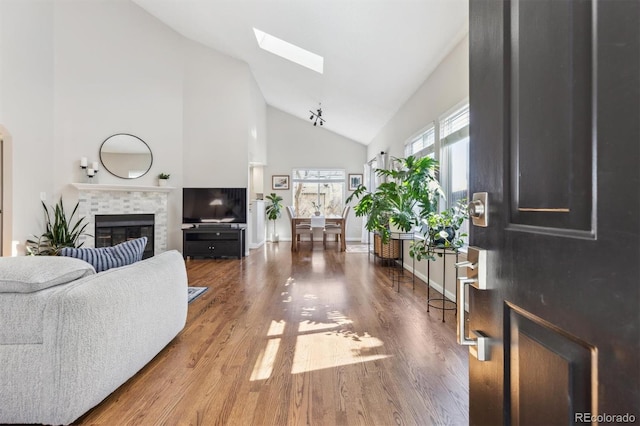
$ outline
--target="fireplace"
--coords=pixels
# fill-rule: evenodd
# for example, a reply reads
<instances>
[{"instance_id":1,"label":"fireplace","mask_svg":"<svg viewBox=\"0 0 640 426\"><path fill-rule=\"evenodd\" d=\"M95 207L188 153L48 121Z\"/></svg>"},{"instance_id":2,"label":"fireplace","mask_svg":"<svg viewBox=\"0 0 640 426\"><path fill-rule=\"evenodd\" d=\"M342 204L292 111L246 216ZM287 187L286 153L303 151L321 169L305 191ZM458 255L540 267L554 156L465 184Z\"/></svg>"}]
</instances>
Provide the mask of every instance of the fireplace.
<instances>
[{"instance_id":1,"label":"fireplace","mask_svg":"<svg viewBox=\"0 0 640 426\"><path fill-rule=\"evenodd\" d=\"M95 214L95 247L109 247L133 239L143 237L147 237L147 243L143 255L143 259L153 256L154 252L154 229L155 221L154 214Z\"/></svg>"},{"instance_id":2,"label":"fireplace","mask_svg":"<svg viewBox=\"0 0 640 426\"><path fill-rule=\"evenodd\" d=\"M168 249L168 225L169 221L168 202L169 195L173 188L167 187L131 185L101 184L94 184L74 183L73 185L78 191L78 216L86 218L88 231L92 234L81 237L80 241L84 243L84 247L99 247L93 235L97 235L95 223L95 216L130 215L138 215L142 214L153 216L154 223L152 236L148 241L148 250L152 251L148 256L164 252Z\"/></svg>"}]
</instances>

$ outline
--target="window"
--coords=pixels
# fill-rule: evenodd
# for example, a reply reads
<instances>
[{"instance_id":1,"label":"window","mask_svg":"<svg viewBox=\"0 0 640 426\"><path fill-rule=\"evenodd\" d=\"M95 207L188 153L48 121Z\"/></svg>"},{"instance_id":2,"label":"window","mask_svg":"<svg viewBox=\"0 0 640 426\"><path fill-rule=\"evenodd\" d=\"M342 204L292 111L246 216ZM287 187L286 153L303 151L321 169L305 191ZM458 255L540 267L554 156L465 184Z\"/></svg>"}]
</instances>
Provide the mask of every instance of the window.
<instances>
[{"instance_id":1,"label":"window","mask_svg":"<svg viewBox=\"0 0 640 426\"><path fill-rule=\"evenodd\" d=\"M468 191L469 185L468 175L469 171L469 107L468 103L445 116L439 123L440 161L440 182L446 197L446 202L442 204L441 209L452 207L461 199L469 199ZM460 231L469 234L469 225L465 222Z\"/></svg>"},{"instance_id":2,"label":"window","mask_svg":"<svg viewBox=\"0 0 640 426\"><path fill-rule=\"evenodd\" d=\"M440 171L441 185L445 193L446 199L446 208L453 206L459 199L468 198L469 141L469 106L466 104L440 120Z\"/></svg>"},{"instance_id":3,"label":"window","mask_svg":"<svg viewBox=\"0 0 640 426\"><path fill-rule=\"evenodd\" d=\"M294 169L292 175L293 205L298 216L309 217L314 214L315 209L313 204L320 205L320 213L326 216L341 216L344 204L345 184L345 170L317 169Z\"/></svg>"},{"instance_id":4,"label":"window","mask_svg":"<svg viewBox=\"0 0 640 426\"><path fill-rule=\"evenodd\" d=\"M435 127L432 123L427 129L421 132L415 137L409 140L405 145L405 157L412 155L418 157L431 156L429 157L435 158Z\"/></svg>"}]
</instances>

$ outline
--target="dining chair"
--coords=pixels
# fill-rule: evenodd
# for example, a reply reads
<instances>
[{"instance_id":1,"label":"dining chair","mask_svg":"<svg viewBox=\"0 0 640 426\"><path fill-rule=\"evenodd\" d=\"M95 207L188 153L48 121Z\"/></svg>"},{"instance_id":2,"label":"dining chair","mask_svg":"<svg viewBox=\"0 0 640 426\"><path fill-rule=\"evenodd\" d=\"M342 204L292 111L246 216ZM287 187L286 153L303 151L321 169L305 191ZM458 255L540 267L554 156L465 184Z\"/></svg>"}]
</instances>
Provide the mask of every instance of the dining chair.
<instances>
[{"instance_id":1,"label":"dining chair","mask_svg":"<svg viewBox=\"0 0 640 426\"><path fill-rule=\"evenodd\" d=\"M311 226L310 222L308 223L297 223L295 227L295 235L292 235L292 239L296 239L297 243L301 241L300 236L306 234L310 236L310 240L313 247L313 230ZM296 217L295 211L293 206L287 206L286 209L291 222L293 222ZM298 244L296 244L296 252L297 248ZM293 225L292 228L293 231Z\"/></svg>"},{"instance_id":2,"label":"dining chair","mask_svg":"<svg viewBox=\"0 0 640 426\"><path fill-rule=\"evenodd\" d=\"M326 248L327 235L335 235L335 239L338 243L340 237L342 234L342 226L345 226L345 231L344 233L346 237L346 224L350 207L351 206L345 206L342 213L342 225L339 223L333 223L327 222L324 229L323 236L323 246ZM340 246L344 245L342 241L340 241Z\"/></svg>"}]
</instances>

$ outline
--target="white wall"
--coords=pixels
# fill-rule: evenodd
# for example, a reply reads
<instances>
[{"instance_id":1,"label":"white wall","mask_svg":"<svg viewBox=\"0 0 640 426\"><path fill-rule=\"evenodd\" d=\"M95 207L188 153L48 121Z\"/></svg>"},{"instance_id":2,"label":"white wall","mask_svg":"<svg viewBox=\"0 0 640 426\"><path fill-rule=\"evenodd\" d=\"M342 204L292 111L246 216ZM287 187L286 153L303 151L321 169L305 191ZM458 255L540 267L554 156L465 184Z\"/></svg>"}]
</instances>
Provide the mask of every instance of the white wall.
<instances>
[{"instance_id":1,"label":"white wall","mask_svg":"<svg viewBox=\"0 0 640 426\"><path fill-rule=\"evenodd\" d=\"M252 111L249 117L249 163L256 165L265 165L267 161L267 151L268 147L267 140L267 106L263 96L252 73L249 80L250 102Z\"/></svg>"},{"instance_id":2,"label":"white wall","mask_svg":"<svg viewBox=\"0 0 640 426\"><path fill-rule=\"evenodd\" d=\"M393 157L404 157L404 143L446 112L469 96L469 40L467 34L452 50L426 79L419 89L413 94L368 146L367 158L372 160L379 151L384 151ZM447 259L446 272L446 285L447 295L455 301L455 271L453 267L454 259ZM431 264L430 278L436 288L441 288L443 272L443 258L439 258ZM426 260L415 264L416 274L426 281L427 267ZM404 251L405 266L411 267L412 263L408 251L407 243ZM466 257L460 256L461 262Z\"/></svg>"},{"instance_id":3,"label":"white wall","mask_svg":"<svg viewBox=\"0 0 640 426\"><path fill-rule=\"evenodd\" d=\"M68 183L83 181L82 173L78 166L79 156L86 156L91 161L99 161L99 147L106 138L115 133L129 133L137 136L148 144L153 154L153 164L148 174L134 181L115 177L103 169L98 175L99 183L155 185L158 172L171 173L171 186L181 186L183 171L181 143L182 139L183 79L182 54L183 38L130 2L97 1L87 2L76 1L55 2L54 52L54 174L55 191L64 191L71 202L77 195L75 191L68 189ZM180 218L180 196L177 190L169 195L169 247L176 247L181 240L179 228Z\"/></svg>"},{"instance_id":4,"label":"white wall","mask_svg":"<svg viewBox=\"0 0 640 426\"><path fill-rule=\"evenodd\" d=\"M12 240L20 243L19 251L24 251L23 245L26 239L39 232L42 226L42 210L40 202L40 191L51 195L54 189L53 174L54 169L53 122L53 92L54 84L53 61L53 5L49 2L17 1L0 1L0 94L0 123L12 137L12 156L6 159L10 164L13 197L3 207L13 212Z\"/></svg>"},{"instance_id":5,"label":"white wall","mask_svg":"<svg viewBox=\"0 0 640 426\"><path fill-rule=\"evenodd\" d=\"M184 131L183 142L185 170L184 183L185 187L248 187L248 155L249 115L251 111L249 88L250 73L246 64L216 52L197 43L188 41L185 50L184 79Z\"/></svg>"},{"instance_id":6,"label":"white wall","mask_svg":"<svg viewBox=\"0 0 640 426\"><path fill-rule=\"evenodd\" d=\"M108 137L116 133L130 133L139 137L149 145L153 154L153 164L149 173L134 182L141 185L153 185L158 172L167 172L177 179L181 176L180 147L182 128L182 38L130 2L99 1L85 2L77 0L55 3L55 70L54 124L57 168L55 172L56 185L63 186L82 177L77 163L81 155L97 162L100 144ZM133 182L103 172L99 177L100 182L124 184Z\"/></svg>"},{"instance_id":7,"label":"white wall","mask_svg":"<svg viewBox=\"0 0 640 426\"><path fill-rule=\"evenodd\" d=\"M366 147L359 143L329 131L319 126L314 126L309 120L302 120L275 108L267 107L267 124L269 145L267 167L265 168L264 189L265 195L275 192L283 198L283 205L292 205L292 192L282 190L274 191L271 187L271 175L291 175L292 168L329 168L344 169L346 174L363 172L363 166L366 161ZM347 239L360 241L361 229L361 219L354 216L352 209L347 224ZM291 238L290 223L285 212L277 222L276 228L280 238L286 240ZM270 221L267 233L272 232L273 225ZM352 193L346 190L346 197Z\"/></svg>"},{"instance_id":8,"label":"white wall","mask_svg":"<svg viewBox=\"0 0 640 426\"><path fill-rule=\"evenodd\" d=\"M431 122L435 121L448 110L469 96L469 40L467 34L452 50L426 79L417 91L412 95L368 146L367 158L371 159L381 151L388 152L390 156L403 157L405 141L423 129Z\"/></svg>"}]
</instances>

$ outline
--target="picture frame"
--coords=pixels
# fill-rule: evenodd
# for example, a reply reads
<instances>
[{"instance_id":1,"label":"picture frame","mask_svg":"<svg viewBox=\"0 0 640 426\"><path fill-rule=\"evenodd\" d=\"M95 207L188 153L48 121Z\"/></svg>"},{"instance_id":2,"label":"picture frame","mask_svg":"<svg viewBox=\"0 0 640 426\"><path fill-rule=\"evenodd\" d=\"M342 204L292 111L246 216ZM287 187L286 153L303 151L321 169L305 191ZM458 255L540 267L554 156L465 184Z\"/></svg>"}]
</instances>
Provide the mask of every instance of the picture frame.
<instances>
[{"instance_id":1,"label":"picture frame","mask_svg":"<svg viewBox=\"0 0 640 426\"><path fill-rule=\"evenodd\" d=\"M272 189L275 190L288 190L289 188L289 179L290 179L289 175L272 175Z\"/></svg>"},{"instance_id":2,"label":"picture frame","mask_svg":"<svg viewBox=\"0 0 640 426\"><path fill-rule=\"evenodd\" d=\"M348 190L353 191L357 189L357 187L363 183L363 174L349 174L348 177Z\"/></svg>"}]
</instances>

